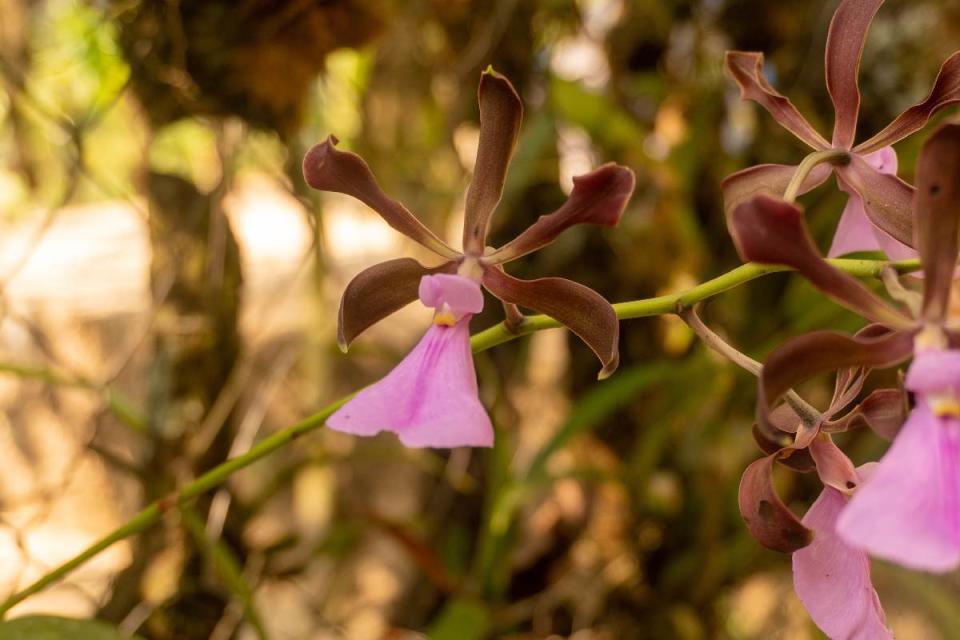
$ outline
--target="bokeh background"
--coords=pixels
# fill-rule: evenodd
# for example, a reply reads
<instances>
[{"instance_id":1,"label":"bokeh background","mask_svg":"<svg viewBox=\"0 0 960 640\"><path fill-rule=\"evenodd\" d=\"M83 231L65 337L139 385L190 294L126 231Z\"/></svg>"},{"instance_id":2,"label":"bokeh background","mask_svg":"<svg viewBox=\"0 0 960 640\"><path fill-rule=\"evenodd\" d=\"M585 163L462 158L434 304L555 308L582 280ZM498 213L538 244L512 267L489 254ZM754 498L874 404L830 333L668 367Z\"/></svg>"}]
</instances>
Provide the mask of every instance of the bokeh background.
<instances>
[{"instance_id":1,"label":"bokeh background","mask_svg":"<svg viewBox=\"0 0 960 640\"><path fill-rule=\"evenodd\" d=\"M760 162L797 162L805 150L764 113L743 102L721 72L724 49L764 50L772 80L824 132L833 119L823 83L822 51L833 0L765 0L382 0L0 0L0 597L21 588L177 486L388 371L426 328L430 311L414 304L367 332L346 357L335 348L335 314L344 283L364 266L399 255L430 259L354 200L307 190L298 169L304 150L330 133L367 159L384 188L442 235L456 240L478 135L476 85L489 63L513 80L527 106L524 129L491 237L505 240L563 201L572 177L608 160L635 169L639 186L618 230L578 229L511 269L517 276L561 275L586 283L616 302L682 289L738 264L723 221L718 181L734 170ZM477 356L482 396L497 426L494 450L406 450L390 434L364 440L320 430L232 477L227 484L130 541L115 545L64 581L14 608L11 617L40 612L99 619L142 638L439 639L819 638L791 589L789 558L763 549L746 534L735 503L740 472L758 453L750 435L755 381L700 346L680 321L668 316L624 323L620 372L600 384L590 351L563 330L546 331ZM862 66L861 134L872 134L926 93L941 61L960 44L960 4L938 0L890 0L871 31ZM789 275L776 275L722 295L703 310L708 323L757 359L788 336L818 327L855 328L859 322ZM876 581L898 639L960 638L960 581L876 565ZM825 247L845 200L831 184L806 197L811 224ZM778 480L783 497L801 513L820 489L815 478L784 473ZM857 463L877 457L884 445L867 433L843 441ZM922 135L899 145L901 175L909 179ZM493 303L472 324L477 330L502 319ZM826 381L807 390L815 403L829 398Z\"/></svg>"}]
</instances>

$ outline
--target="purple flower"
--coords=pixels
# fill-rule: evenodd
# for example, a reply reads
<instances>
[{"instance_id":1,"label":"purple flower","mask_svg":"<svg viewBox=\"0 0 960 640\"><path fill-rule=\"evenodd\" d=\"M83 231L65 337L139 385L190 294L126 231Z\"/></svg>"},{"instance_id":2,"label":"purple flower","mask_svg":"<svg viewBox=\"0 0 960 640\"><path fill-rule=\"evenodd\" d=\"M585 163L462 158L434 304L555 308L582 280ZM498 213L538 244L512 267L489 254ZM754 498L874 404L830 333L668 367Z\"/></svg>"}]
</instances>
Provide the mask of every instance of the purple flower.
<instances>
[{"instance_id":1,"label":"purple flower","mask_svg":"<svg viewBox=\"0 0 960 640\"><path fill-rule=\"evenodd\" d=\"M960 399L960 350L926 349L917 353L907 375L906 387L915 393L916 405L888 451L880 462L872 480L855 495L839 519L838 532L847 543L863 549L876 556L913 568L934 571L948 571L960 565Z\"/></svg>"},{"instance_id":2,"label":"purple flower","mask_svg":"<svg viewBox=\"0 0 960 640\"><path fill-rule=\"evenodd\" d=\"M611 305L594 290L563 278L550 277L529 281L513 278L504 271L503 265L552 243L564 230L579 223L616 227L636 183L632 170L611 162L575 179L569 199L555 212L541 216L520 235L495 249L486 245L489 226L503 191L507 170L517 142L523 110L517 93L506 78L489 69L482 74L479 89L480 135L473 177L466 193L463 250L455 250L424 225L408 209L382 192L368 165L358 155L338 150L333 136L309 149L302 164L305 181L315 189L342 193L355 197L379 213L390 226L424 246L443 261L436 266L425 266L410 258L399 258L374 265L354 277L342 295L338 319L338 341L344 351L361 332L418 298L435 310L434 324L414 350L383 380L360 393L327 421L332 428L359 435L372 435L383 430L394 431L407 446L489 446L493 443L490 421L478 399L468 332L469 317L483 309L481 286L503 302L511 330L523 324L518 305L551 316L574 332L592 349L602 363L601 378L611 375L618 365L619 322Z\"/></svg>"},{"instance_id":3,"label":"purple flower","mask_svg":"<svg viewBox=\"0 0 960 640\"><path fill-rule=\"evenodd\" d=\"M850 152L838 158L834 166L818 165L800 186L799 193L815 189L835 171L840 186L850 197L831 249L831 256L849 251L882 248L892 258L903 255L904 246L912 245L911 220L912 186L896 177L896 160L891 145L921 129L937 111L960 100L960 51L954 53L943 64L927 98L900 114L885 128L867 141L854 145L860 102L858 75L861 54L870 25L883 0L843 0L834 14L828 32L825 53L825 73L827 88L834 106L835 117L832 137L829 142L803 117L791 102L772 87L763 74L764 58L760 52L727 51L726 70L740 88L742 98L759 103L784 127L815 151L838 150ZM740 205L759 193L782 195L798 167L787 165L764 164L745 169L727 177L721 184L728 216ZM867 222L876 229L872 234L867 227Z\"/></svg>"},{"instance_id":4,"label":"purple flower","mask_svg":"<svg viewBox=\"0 0 960 640\"><path fill-rule=\"evenodd\" d=\"M439 274L422 277L419 287L419 297L424 304L435 309L434 323L414 349L385 377L373 385L362 390L328 419L327 426L335 430L362 436L371 436L381 431L395 432L403 444L410 447L493 446L493 431L490 419L479 400L476 376L469 341L469 323L471 315L483 309L483 296L478 282L459 275Z\"/></svg>"}]
</instances>

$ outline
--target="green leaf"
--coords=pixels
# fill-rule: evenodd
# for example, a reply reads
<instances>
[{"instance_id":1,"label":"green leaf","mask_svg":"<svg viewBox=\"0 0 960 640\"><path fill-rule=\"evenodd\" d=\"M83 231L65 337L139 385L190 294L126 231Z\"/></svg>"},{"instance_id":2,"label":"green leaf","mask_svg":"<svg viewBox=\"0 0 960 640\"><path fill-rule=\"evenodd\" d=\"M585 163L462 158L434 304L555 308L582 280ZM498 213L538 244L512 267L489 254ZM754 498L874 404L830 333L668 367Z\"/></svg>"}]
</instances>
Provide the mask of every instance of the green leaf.
<instances>
[{"instance_id":1,"label":"green leaf","mask_svg":"<svg viewBox=\"0 0 960 640\"><path fill-rule=\"evenodd\" d=\"M108 624L99 621L67 618L54 616L35 615L23 617L0 623L0 640L126 640L131 638ZM139 636L132 636L133 640L137 640Z\"/></svg>"},{"instance_id":2,"label":"green leaf","mask_svg":"<svg viewBox=\"0 0 960 640\"><path fill-rule=\"evenodd\" d=\"M466 599L455 599L446 605L428 632L427 637L431 640L480 640L488 635L490 627L490 613L482 603Z\"/></svg>"},{"instance_id":3,"label":"green leaf","mask_svg":"<svg viewBox=\"0 0 960 640\"><path fill-rule=\"evenodd\" d=\"M588 132L593 139L614 147L634 144L645 137L646 132L636 120L628 114L607 95L592 92L576 82L553 78L550 85L551 95L551 104L559 118L580 126Z\"/></svg>"}]
</instances>

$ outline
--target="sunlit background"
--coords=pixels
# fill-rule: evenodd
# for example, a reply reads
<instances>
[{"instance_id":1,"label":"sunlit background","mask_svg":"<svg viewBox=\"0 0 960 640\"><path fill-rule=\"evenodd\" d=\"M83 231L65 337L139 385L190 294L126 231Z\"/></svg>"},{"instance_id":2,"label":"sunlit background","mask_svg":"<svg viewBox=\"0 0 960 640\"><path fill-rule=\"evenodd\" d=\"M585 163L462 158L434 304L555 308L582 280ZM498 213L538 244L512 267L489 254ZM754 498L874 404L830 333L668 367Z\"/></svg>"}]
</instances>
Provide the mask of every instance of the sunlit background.
<instances>
[{"instance_id":1,"label":"sunlit background","mask_svg":"<svg viewBox=\"0 0 960 640\"><path fill-rule=\"evenodd\" d=\"M797 162L804 152L789 135L745 102L721 73L724 49L765 50L772 80L824 132L832 124L820 57L833 2L746 0L451 0L179 0L0 0L0 589L4 599L123 523L145 505L388 371L425 330L431 313L415 303L370 330L343 356L335 341L337 300L350 276L385 258L431 259L354 199L309 191L299 174L303 151L329 134L366 158L383 186L442 236L459 242L463 201L478 141L476 89L480 71L491 63L514 82L526 104L524 128L491 236L506 240L561 203L575 176L610 160L637 171L638 189L618 230L577 229L511 269L518 276L562 275L590 285L615 302L686 288L738 264L724 224L718 184L725 174L758 162ZM137 537L114 545L60 583L19 604L9 616L46 613L97 619L144 638L435 639L819 638L791 589L789 558L763 549L748 536L737 511L736 490L742 468L759 455L750 434L755 382L706 350L672 317L623 324L620 372L600 384L590 350L560 329L542 332L477 356L481 395L498 428L495 450L406 450L389 433L363 441L322 429L293 443ZM940 62L960 43L960 5L934 0L890 0L881 11L863 56L861 134L871 134L927 92ZM740 348L758 358L786 337L816 327L855 328L858 320L817 295L800 279L777 275L726 294L705 307L705 319ZM877 586L898 639L960 638L957 575L934 577L876 565ZM825 245L843 204L843 194L826 186L806 198L812 227ZM816 478L783 474L780 494L801 514L818 490ZM883 445L867 433L846 441L857 463L878 456ZM909 179L922 136L899 145L901 175ZM474 329L500 321L502 311L490 301ZM810 390L813 401L828 400L826 383Z\"/></svg>"}]
</instances>

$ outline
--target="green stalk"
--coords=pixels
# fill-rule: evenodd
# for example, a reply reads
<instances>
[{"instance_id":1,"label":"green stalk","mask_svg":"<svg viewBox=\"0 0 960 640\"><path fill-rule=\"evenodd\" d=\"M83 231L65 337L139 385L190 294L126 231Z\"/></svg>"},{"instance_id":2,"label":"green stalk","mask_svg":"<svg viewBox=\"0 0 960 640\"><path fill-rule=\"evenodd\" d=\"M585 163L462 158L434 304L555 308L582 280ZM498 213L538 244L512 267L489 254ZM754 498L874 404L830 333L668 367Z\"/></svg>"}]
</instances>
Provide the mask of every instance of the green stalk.
<instances>
[{"instance_id":1,"label":"green stalk","mask_svg":"<svg viewBox=\"0 0 960 640\"><path fill-rule=\"evenodd\" d=\"M149 505L118 528L73 558L49 572L21 591L12 595L0 605L0 620L14 606L58 581L117 542L142 532L158 522L172 508L183 505L226 481L232 474L251 465L303 435L323 426L327 418L350 399L351 395L338 400L300 422L268 436L243 454L228 460L185 485L177 491ZM613 305L619 319L632 319L680 312L702 301L767 274L789 270L783 267L758 265L753 263L740 266L722 275L681 292L647 299L618 303ZM545 315L526 316L514 332L501 323L472 336L471 345L474 352L479 352L534 332L562 326ZM869 260L835 259L828 261L842 271L858 277L881 277L884 266L891 265L903 274L920 269L919 260L893 262Z\"/></svg>"},{"instance_id":2,"label":"green stalk","mask_svg":"<svg viewBox=\"0 0 960 640\"><path fill-rule=\"evenodd\" d=\"M850 164L850 152L842 149L829 149L811 153L805 157L797 167L783 194L783 199L788 202L794 203L804 181L815 167L824 163L839 165Z\"/></svg>"},{"instance_id":3,"label":"green stalk","mask_svg":"<svg viewBox=\"0 0 960 640\"><path fill-rule=\"evenodd\" d=\"M681 292L647 299L612 304L618 318L625 320L681 312L706 299L768 274L790 270L786 267L747 263L724 274ZM558 322L546 315L525 316L512 332L503 322L471 336L471 342L474 352L479 352L509 341L519 336L527 335L541 330L563 326ZM881 277L884 266L891 265L900 273L908 273L920 269L919 260L907 260L896 262L850 259L832 259L827 261L842 271L858 277Z\"/></svg>"}]
</instances>

